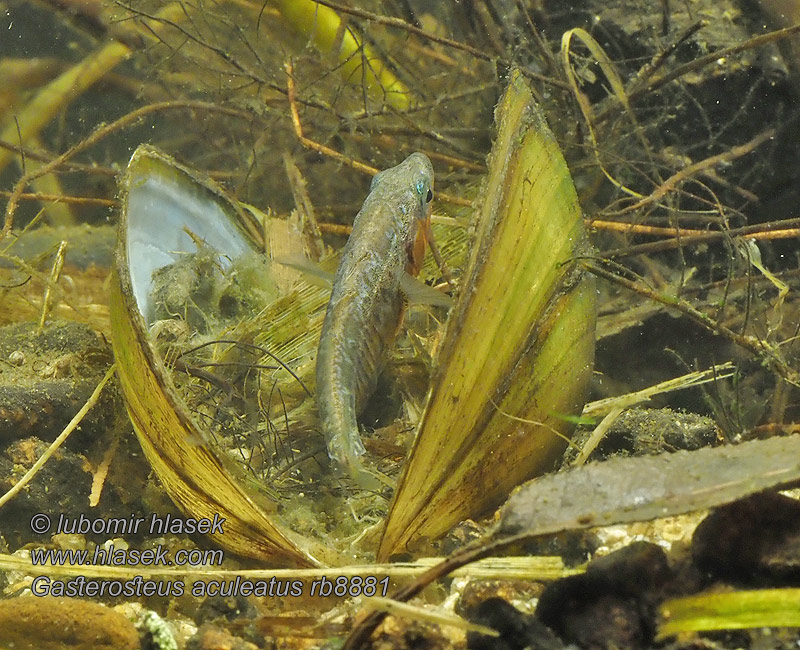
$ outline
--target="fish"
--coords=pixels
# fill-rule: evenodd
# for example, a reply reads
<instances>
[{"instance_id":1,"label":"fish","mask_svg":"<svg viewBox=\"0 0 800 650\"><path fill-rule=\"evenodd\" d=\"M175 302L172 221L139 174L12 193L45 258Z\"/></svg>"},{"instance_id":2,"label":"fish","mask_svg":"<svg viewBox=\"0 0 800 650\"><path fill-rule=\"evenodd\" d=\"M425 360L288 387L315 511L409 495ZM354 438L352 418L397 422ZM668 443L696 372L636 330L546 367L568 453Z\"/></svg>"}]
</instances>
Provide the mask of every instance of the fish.
<instances>
[{"instance_id":1,"label":"fish","mask_svg":"<svg viewBox=\"0 0 800 650\"><path fill-rule=\"evenodd\" d=\"M321 332L316 365L316 398L322 431L331 460L360 487L374 489L391 482L387 477L364 466L362 458L365 449L358 430L357 418L375 388L383 362L400 329L408 299L403 287L405 274L416 275L422 266L430 229L434 174L430 160L423 153L413 153L398 165L380 172L373 177L369 192L354 221L352 232L341 254Z\"/></svg>"}]
</instances>

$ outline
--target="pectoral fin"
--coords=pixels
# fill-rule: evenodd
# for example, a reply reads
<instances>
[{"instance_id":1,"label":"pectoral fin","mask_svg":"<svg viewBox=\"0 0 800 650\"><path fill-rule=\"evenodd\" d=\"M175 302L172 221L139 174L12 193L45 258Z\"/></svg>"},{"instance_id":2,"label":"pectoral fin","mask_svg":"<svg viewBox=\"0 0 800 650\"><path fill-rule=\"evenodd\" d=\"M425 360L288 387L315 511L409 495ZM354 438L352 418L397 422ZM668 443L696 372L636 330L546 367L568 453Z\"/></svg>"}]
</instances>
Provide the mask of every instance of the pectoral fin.
<instances>
[{"instance_id":1,"label":"pectoral fin","mask_svg":"<svg viewBox=\"0 0 800 650\"><path fill-rule=\"evenodd\" d=\"M401 289L410 304L442 306L447 307L452 305L453 299L446 294L425 284L405 272L401 280ZM285 257L277 258L273 261L299 271L303 274L307 282L314 285L332 289L334 273L325 270L316 263L302 256Z\"/></svg>"},{"instance_id":2,"label":"pectoral fin","mask_svg":"<svg viewBox=\"0 0 800 650\"><path fill-rule=\"evenodd\" d=\"M442 292L427 285L406 273L402 276L401 283L401 289L407 298L410 304L418 304L450 307L453 303L453 298Z\"/></svg>"},{"instance_id":3,"label":"pectoral fin","mask_svg":"<svg viewBox=\"0 0 800 650\"><path fill-rule=\"evenodd\" d=\"M305 280L310 284L328 289L332 289L335 274L322 268L319 264L301 255L275 257L274 262L289 267L298 271L303 274Z\"/></svg>"}]
</instances>

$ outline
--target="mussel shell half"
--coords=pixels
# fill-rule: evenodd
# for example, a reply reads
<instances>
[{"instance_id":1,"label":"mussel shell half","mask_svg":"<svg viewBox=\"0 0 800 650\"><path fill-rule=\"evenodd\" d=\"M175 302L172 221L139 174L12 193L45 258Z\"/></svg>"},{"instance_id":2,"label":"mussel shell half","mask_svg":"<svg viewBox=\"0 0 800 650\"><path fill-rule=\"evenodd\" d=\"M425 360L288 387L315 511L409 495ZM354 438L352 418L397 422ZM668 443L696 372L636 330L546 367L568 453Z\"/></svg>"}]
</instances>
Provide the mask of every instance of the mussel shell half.
<instances>
[{"instance_id":1,"label":"mussel shell half","mask_svg":"<svg viewBox=\"0 0 800 650\"><path fill-rule=\"evenodd\" d=\"M563 156L523 78L515 72L497 111L498 133L489 161L489 170L476 216L477 236L463 280L461 294L447 322L424 415L390 509L378 556L380 560L407 549L416 538L436 538L464 519L477 516L500 504L518 484L553 467L574 427L569 416L580 414L593 368L596 308L593 278L580 270L576 260L589 249L575 190Z\"/></svg>"},{"instance_id":2,"label":"mussel shell half","mask_svg":"<svg viewBox=\"0 0 800 650\"><path fill-rule=\"evenodd\" d=\"M243 488L241 470L223 460L206 434L198 428L177 392L168 370L151 342L147 329L154 317L152 273L198 248L190 232L220 252L220 264L225 264L248 251L256 250L238 208L212 183L145 144L135 151L125 175L123 203L111 290L112 340L118 366L118 374L130 417L143 450L169 495L188 518L224 518L223 535L211 535L220 546L237 554L258 559L277 566L311 566L318 563L302 542L280 527L267 512L274 507L264 501L259 502Z\"/></svg>"}]
</instances>

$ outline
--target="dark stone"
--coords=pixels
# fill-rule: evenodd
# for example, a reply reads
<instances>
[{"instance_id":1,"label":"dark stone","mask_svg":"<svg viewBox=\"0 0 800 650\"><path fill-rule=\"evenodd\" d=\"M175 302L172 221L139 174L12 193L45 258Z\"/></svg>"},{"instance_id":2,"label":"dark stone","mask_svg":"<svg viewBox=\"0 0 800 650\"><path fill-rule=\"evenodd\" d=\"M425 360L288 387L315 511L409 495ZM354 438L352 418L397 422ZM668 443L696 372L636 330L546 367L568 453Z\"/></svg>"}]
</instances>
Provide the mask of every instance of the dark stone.
<instances>
[{"instance_id":1,"label":"dark stone","mask_svg":"<svg viewBox=\"0 0 800 650\"><path fill-rule=\"evenodd\" d=\"M468 618L473 622L493 628L500 633L499 638L470 631L467 636L467 645L470 650L522 650L527 647L536 650L561 650L563 644L559 638L533 615L524 614L501 598L489 598L473 609Z\"/></svg>"},{"instance_id":2,"label":"dark stone","mask_svg":"<svg viewBox=\"0 0 800 650\"><path fill-rule=\"evenodd\" d=\"M585 574L562 579L548 586L540 599L536 615L544 624L559 634L564 641L587 649L628 648L644 648L653 641L655 629L655 612L661 593L671 574L664 553L660 547L646 542L636 542L621 550L596 560L589 565Z\"/></svg>"},{"instance_id":3,"label":"dark stone","mask_svg":"<svg viewBox=\"0 0 800 650\"><path fill-rule=\"evenodd\" d=\"M693 536L692 553L697 567L710 578L721 578L753 585L796 585L800 574L800 502L777 493L767 492L746 498L715 510L698 526Z\"/></svg>"}]
</instances>

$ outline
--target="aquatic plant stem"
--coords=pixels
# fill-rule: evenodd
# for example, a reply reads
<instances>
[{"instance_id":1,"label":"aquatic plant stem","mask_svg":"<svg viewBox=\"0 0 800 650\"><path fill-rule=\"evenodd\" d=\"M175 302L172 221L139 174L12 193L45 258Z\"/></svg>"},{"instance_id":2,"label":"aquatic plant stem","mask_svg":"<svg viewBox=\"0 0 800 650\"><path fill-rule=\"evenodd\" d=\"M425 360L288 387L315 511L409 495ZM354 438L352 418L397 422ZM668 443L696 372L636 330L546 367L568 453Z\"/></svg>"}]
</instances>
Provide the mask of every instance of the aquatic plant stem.
<instances>
[{"instance_id":1,"label":"aquatic plant stem","mask_svg":"<svg viewBox=\"0 0 800 650\"><path fill-rule=\"evenodd\" d=\"M185 110L201 110L220 113L250 120L254 119L253 115L244 111L207 102L197 101L166 101L148 105L135 110L109 124L101 125L87 137L41 167L22 176L15 185L10 195L6 208L3 227L0 233L0 243L10 233L13 226L14 214L25 189L32 180L50 172L78 153L86 149L116 131L138 122L142 117L155 112L180 109Z\"/></svg>"},{"instance_id":2,"label":"aquatic plant stem","mask_svg":"<svg viewBox=\"0 0 800 650\"><path fill-rule=\"evenodd\" d=\"M120 62L131 54L130 47L118 42L113 42L105 46L65 72L41 89L27 105L16 116L16 120L0 131L0 140L11 142L19 140L18 145L26 144L39 133L59 111L80 95ZM0 149L0 171L11 161L13 153L5 149Z\"/></svg>"},{"instance_id":3,"label":"aquatic plant stem","mask_svg":"<svg viewBox=\"0 0 800 650\"><path fill-rule=\"evenodd\" d=\"M495 61L505 66L512 66L510 61L490 54L485 51L456 40L437 35L409 23L399 18L385 16L361 9L347 6L327 0L314 0L318 4L333 9L341 13L348 14L368 21L372 23L402 29L432 42L465 52L481 60L490 61ZM523 76L566 89L568 89L568 84L559 79L542 75L528 69L519 69Z\"/></svg>"}]
</instances>

